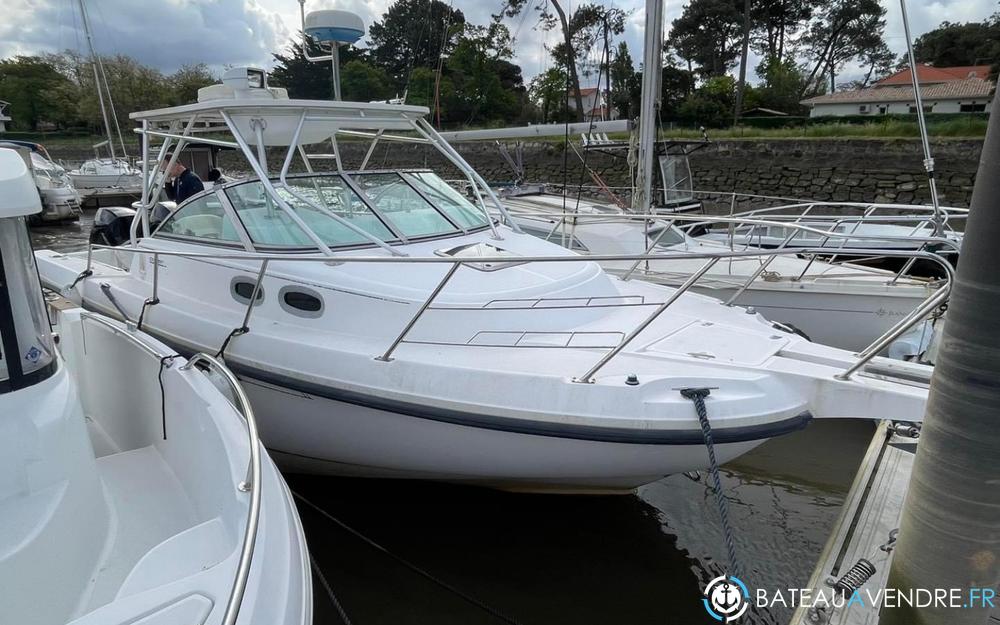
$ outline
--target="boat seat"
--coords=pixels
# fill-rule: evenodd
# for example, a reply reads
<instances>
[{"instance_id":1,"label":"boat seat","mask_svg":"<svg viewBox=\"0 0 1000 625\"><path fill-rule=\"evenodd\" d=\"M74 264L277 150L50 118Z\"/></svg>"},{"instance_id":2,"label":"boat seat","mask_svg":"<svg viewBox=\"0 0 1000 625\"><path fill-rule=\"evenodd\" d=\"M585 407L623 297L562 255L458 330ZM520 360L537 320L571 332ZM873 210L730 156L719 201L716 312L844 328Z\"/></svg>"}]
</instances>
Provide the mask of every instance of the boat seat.
<instances>
[{"instance_id":1,"label":"boat seat","mask_svg":"<svg viewBox=\"0 0 1000 625\"><path fill-rule=\"evenodd\" d=\"M206 238L218 239L222 238L223 224L223 220L221 216L209 214L196 214L177 218L176 228L182 232L194 236Z\"/></svg>"}]
</instances>

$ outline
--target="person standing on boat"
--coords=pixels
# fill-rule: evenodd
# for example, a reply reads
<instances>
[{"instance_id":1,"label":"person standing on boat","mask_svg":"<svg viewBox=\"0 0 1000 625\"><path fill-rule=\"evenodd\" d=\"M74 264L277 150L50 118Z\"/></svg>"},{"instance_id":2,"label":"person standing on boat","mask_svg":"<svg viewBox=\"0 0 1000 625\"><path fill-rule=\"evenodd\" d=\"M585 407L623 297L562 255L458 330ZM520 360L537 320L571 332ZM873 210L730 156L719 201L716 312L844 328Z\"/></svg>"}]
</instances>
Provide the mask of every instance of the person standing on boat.
<instances>
[{"instance_id":1,"label":"person standing on boat","mask_svg":"<svg viewBox=\"0 0 1000 625\"><path fill-rule=\"evenodd\" d=\"M188 198L204 190L204 186L200 178L178 160L174 164L168 171L167 168L173 157L173 153L167 153L160 167L168 172L168 179L164 186L167 196L179 205Z\"/></svg>"}]
</instances>

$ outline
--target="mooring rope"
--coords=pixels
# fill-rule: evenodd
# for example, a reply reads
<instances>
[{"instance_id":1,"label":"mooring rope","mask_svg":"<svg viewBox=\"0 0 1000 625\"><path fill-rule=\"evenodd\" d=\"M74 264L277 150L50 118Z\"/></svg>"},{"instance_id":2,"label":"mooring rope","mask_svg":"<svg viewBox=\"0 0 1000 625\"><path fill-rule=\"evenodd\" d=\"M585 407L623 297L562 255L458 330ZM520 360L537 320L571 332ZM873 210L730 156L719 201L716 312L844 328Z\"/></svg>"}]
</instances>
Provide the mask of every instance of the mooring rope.
<instances>
[{"instance_id":1,"label":"mooring rope","mask_svg":"<svg viewBox=\"0 0 1000 625\"><path fill-rule=\"evenodd\" d=\"M733 532L730 524L728 512L728 504L722 489L719 468L715 453L711 427L704 399L710 395L710 388L686 388L680 390L680 394L694 403L701 428L705 445L708 452L710 463L710 471L713 482L713 487L723 530L730 564L729 574L742 579L742 571L739 565Z\"/></svg>"},{"instance_id":2,"label":"mooring rope","mask_svg":"<svg viewBox=\"0 0 1000 625\"><path fill-rule=\"evenodd\" d=\"M352 625L352 622L322 571L311 554L309 555L311 568L323 586L332 604L338 613L344 625Z\"/></svg>"},{"instance_id":3,"label":"mooring rope","mask_svg":"<svg viewBox=\"0 0 1000 625\"><path fill-rule=\"evenodd\" d=\"M499 620L512 625L521 625L517 620L450 584L402 557L393 553L385 547L371 539L293 490L292 495L324 517L374 549L384 554L428 580Z\"/></svg>"}]
</instances>

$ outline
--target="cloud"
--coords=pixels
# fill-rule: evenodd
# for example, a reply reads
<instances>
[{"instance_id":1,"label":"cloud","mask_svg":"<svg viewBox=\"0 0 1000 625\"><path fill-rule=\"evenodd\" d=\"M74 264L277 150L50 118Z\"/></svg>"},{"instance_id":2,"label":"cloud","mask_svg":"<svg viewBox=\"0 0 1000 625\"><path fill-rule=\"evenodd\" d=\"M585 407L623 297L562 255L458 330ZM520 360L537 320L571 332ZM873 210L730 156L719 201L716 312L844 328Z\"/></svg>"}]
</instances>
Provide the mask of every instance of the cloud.
<instances>
[{"instance_id":1,"label":"cloud","mask_svg":"<svg viewBox=\"0 0 1000 625\"><path fill-rule=\"evenodd\" d=\"M134 0L90 0L86 3L97 51L102 54L125 54L165 72L171 72L185 64L204 63L217 68L233 64L260 64L291 35L281 16L264 8L255 0L163 0L155 2L138 2ZM68 48L86 51L86 42L82 33L81 21L75 3L59 0L37 3L30 0L4 0L8 14L0 24L0 57L61 50Z\"/></svg>"}]
</instances>

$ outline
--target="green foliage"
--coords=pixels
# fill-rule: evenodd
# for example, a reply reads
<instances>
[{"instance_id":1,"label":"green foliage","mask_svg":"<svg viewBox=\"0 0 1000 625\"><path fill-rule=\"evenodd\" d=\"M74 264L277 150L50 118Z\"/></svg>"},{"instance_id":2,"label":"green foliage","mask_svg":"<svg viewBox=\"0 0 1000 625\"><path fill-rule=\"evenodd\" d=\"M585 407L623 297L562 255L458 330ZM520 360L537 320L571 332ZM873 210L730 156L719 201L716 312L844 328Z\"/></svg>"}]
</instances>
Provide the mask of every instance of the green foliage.
<instances>
[{"instance_id":1,"label":"green foliage","mask_svg":"<svg viewBox=\"0 0 1000 625\"><path fill-rule=\"evenodd\" d=\"M465 28L465 18L462 12L439 0L396 0L383 15L381 21L373 22L369 28L369 45L372 52L372 61L387 72L401 92L405 87L412 69L418 67L436 68L442 54L450 54L458 42Z\"/></svg>"},{"instance_id":2,"label":"green foliage","mask_svg":"<svg viewBox=\"0 0 1000 625\"><path fill-rule=\"evenodd\" d=\"M920 36L914 43L914 55L917 61L937 66L964 66L990 64L994 69L990 72L995 78L997 66L1000 61L1000 13L995 13L982 23L969 23L961 24L944 21L939 27Z\"/></svg>"},{"instance_id":3,"label":"green foliage","mask_svg":"<svg viewBox=\"0 0 1000 625\"><path fill-rule=\"evenodd\" d=\"M762 84L754 90L757 100L756 106L767 108L792 115L804 113L805 109L800 103L800 95L806 87L806 79L799 65L791 57L779 62L776 58L763 61L756 71L762 80ZM752 107L744 106L744 110Z\"/></svg>"},{"instance_id":4,"label":"green foliage","mask_svg":"<svg viewBox=\"0 0 1000 625\"><path fill-rule=\"evenodd\" d=\"M714 128L723 127L730 123L736 95L736 82L734 78L727 75L711 77L696 91L687 97L679 106L677 116L681 121L690 124ZM748 89L744 96L746 102L751 99L752 90Z\"/></svg>"},{"instance_id":5,"label":"green foliage","mask_svg":"<svg viewBox=\"0 0 1000 625\"><path fill-rule=\"evenodd\" d=\"M810 24L809 29L802 39L806 56L811 62L813 67L806 79L803 94L816 94L828 76L831 84L835 84L835 76L846 63L857 60L875 67L882 63L888 54L884 38L886 8L877 0L833 0L823 4Z\"/></svg>"},{"instance_id":6,"label":"green foliage","mask_svg":"<svg viewBox=\"0 0 1000 625\"><path fill-rule=\"evenodd\" d=\"M567 72L559 67L553 67L535 77L531 82L529 88L529 96L540 112L540 122L545 123L553 123L576 119L575 114L569 110L566 96L569 78Z\"/></svg>"},{"instance_id":7,"label":"green foliage","mask_svg":"<svg viewBox=\"0 0 1000 625\"><path fill-rule=\"evenodd\" d=\"M362 101L385 100L394 96L392 81L385 70L360 59L355 59L341 66L341 95L344 100L353 101Z\"/></svg>"},{"instance_id":8,"label":"green foliage","mask_svg":"<svg viewBox=\"0 0 1000 625\"><path fill-rule=\"evenodd\" d=\"M197 94L199 89L219 82L219 78L212 74L204 63L184 66L166 78L166 85L169 92L168 101L172 106L192 103L197 101Z\"/></svg>"},{"instance_id":9,"label":"green foliage","mask_svg":"<svg viewBox=\"0 0 1000 625\"><path fill-rule=\"evenodd\" d=\"M329 62L311 62L306 57L306 49L311 57L321 56L330 53L310 38L307 46L304 50L300 39L291 43L285 52L272 54L276 63L270 74L269 84L286 88L290 97L304 99L329 99L333 98L332 69ZM342 47L340 51L340 62L342 67L354 60L365 60L364 52L352 47Z\"/></svg>"},{"instance_id":10,"label":"green foliage","mask_svg":"<svg viewBox=\"0 0 1000 625\"><path fill-rule=\"evenodd\" d=\"M630 119L638 116L641 91L641 75L636 72L627 44L623 41L619 45L611 61L609 71L611 82L610 104L618 113L619 118Z\"/></svg>"},{"instance_id":11,"label":"green foliage","mask_svg":"<svg viewBox=\"0 0 1000 625\"><path fill-rule=\"evenodd\" d=\"M43 121L65 126L76 118L75 101L79 93L72 81L39 56L17 56L10 59L0 60L0 99L9 102L7 112L12 118L11 127L17 129L36 130Z\"/></svg>"},{"instance_id":12,"label":"green foliage","mask_svg":"<svg viewBox=\"0 0 1000 625\"><path fill-rule=\"evenodd\" d=\"M672 22L670 36L675 52L683 59L695 65L700 75L707 78L724 74L733 67L740 54L739 40L742 30L742 16L743 0L693 0L685 6L681 16Z\"/></svg>"}]
</instances>

